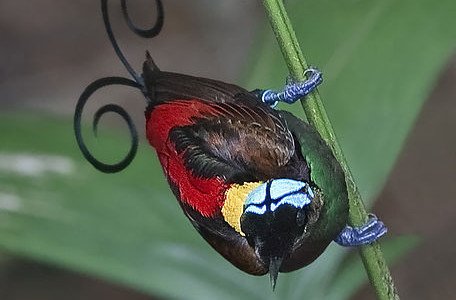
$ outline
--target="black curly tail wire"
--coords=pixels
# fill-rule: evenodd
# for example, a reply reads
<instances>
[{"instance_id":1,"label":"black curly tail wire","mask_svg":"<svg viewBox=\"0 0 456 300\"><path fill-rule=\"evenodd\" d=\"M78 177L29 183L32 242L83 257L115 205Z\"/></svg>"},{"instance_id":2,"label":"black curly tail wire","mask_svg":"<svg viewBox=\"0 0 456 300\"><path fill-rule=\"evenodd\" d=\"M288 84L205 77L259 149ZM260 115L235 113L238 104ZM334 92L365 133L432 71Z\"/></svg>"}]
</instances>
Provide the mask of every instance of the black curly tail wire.
<instances>
[{"instance_id":1,"label":"black curly tail wire","mask_svg":"<svg viewBox=\"0 0 456 300\"><path fill-rule=\"evenodd\" d=\"M134 80L129 79L122 77L107 77L99 79L91 83L83 92L78 100L75 111L74 118L74 129L77 143L84 157L97 169L105 173L113 173L118 172L124 169L129 165L136 155L138 147L138 135L132 119L128 113L120 106L116 104L108 104L101 107L95 112L93 120L93 131L96 136L98 123L103 115L110 112L119 115L127 124L131 139L129 151L123 159L113 164L103 163L92 155L89 150L82 137L81 122L83 110L86 103L93 93L104 87L112 85L120 85L133 87L139 89L144 95L144 83L142 77L136 73L128 62L120 48L116 40L110 23L108 11L108 0L101 0L101 9L106 30L110 41L118 57ZM157 12L157 17L154 26L149 29L143 29L135 26L128 14L126 0L121 0L121 6L124 18L127 24L132 31L139 36L145 38L153 38L159 34L163 25L164 15L163 6L161 0L155 0Z\"/></svg>"},{"instance_id":2,"label":"black curly tail wire","mask_svg":"<svg viewBox=\"0 0 456 300\"><path fill-rule=\"evenodd\" d=\"M139 36L146 38L152 38L159 34L163 25L164 15L163 6L160 0L156 0L157 17L155 23L153 27L149 29L142 29L135 26L128 14L126 0L121 0L121 4L123 15L130 29ZM142 77L137 74L128 62L120 48L114 36L110 22L109 17L107 0L101 0L101 8L106 31L114 49L117 55L128 71L135 80L137 82L142 84Z\"/></svg>"}]
</instances>

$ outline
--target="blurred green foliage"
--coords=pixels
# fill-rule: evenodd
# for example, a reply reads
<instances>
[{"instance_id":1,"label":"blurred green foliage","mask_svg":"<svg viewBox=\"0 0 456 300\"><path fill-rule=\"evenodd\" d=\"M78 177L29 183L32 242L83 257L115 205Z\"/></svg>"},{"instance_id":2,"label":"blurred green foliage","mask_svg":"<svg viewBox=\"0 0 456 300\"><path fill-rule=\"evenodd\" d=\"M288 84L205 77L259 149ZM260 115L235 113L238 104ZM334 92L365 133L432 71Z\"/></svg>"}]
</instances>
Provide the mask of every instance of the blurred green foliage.
<instances>
[{"instance_id":1,"label":"blurred green foliage","mask_svg":"<svg viewBox=\"0 0 456 300\"><path fill-rule=\"evenodd\" d=\"M364 199L371 201L380 190L424 101L432 88L438 75L454 50L456 43L455 19L456 3L450 0L441 1L437 4L431 0L403 1L382 0L306 1L288 1L287 10L308 62L323 71L324 81L319 89L329 116ZM247 71L246 80L250 88L267 87L281 87L288 71L269 27L253 52L254 67ZM290 110L298 115L303 115L302 110L297 102Z\"/></svg>"},{"instance_id":2,"label":"blurred green foliage","mask_svg":"<svg viewBox=\"0 0 456 300\"><path fill-rule=\"evenodd\" d=\"M290 274L280 274L275 294L270 290L268 277L254 277L241 273L212 250L193 229L180 210L166 183L152 149L144 142L131 166L122 173L109 175L99 173L83 159L75 143L70 121L24 114L20 115L2 115L0 121L0 248L11 253L58 265L118 282L143 291L168 298L191 299L347 299L363 281L362 270L350 261L341 264L345 250L333 245L311 266ZM304 51L311 63L322 68L326 79L320 90L328 112L365 199L371 201L382 186L419 111L439 72L453 50L456 38L455 1L445 0L438 3L429 0L385 1L327 1L288 1L288 9ZM248 87L281 87L286 76L286 70L272 34L268 30L258 41L248 73ZM87 139L98 155L114 158L125 149L125 137L113 134L102 134L99 141L95 141L86 130ZM414 244L414 240L405 239L392 242L385 250L387 256L396 257ZM290 109L302 117L301 108L297 105ZM19 158L25 166L10 163ZM33 165L35 172L24 172Z\"/></svg>"}]
</instances>

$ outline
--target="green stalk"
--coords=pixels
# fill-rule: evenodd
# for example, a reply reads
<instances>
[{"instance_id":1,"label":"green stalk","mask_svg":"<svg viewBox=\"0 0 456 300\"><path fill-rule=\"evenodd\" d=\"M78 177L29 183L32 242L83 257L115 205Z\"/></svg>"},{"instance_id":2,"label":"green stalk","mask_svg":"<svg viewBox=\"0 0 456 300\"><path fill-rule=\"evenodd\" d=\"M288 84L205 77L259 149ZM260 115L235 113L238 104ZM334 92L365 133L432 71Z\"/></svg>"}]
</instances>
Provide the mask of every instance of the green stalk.
<instances>
[{"instance_id":1,"label":"green stalk","mask_svg":"<svg viewBox=\"0 0 456 300\"><path fill-rule=\"evenodd\" d=\"M346 160L340 147L317 90L306 97L306 99L301 99L301 103L309 123L315 127L332 149L335 156L341 165L345 173L349 198L349 223L353 226L359 226L363 224L367 221L368 216L360 194ZM263 0L263 4L289 70L294 80L301 81L305 80L304 73L308 66L300 47L285 8L282 0ZM360 254L369 279L376 292L378 299L399 299L395 286L379 245L376 241L375 243L369 245L360 247Z\"/></svg>"}]
</instances>

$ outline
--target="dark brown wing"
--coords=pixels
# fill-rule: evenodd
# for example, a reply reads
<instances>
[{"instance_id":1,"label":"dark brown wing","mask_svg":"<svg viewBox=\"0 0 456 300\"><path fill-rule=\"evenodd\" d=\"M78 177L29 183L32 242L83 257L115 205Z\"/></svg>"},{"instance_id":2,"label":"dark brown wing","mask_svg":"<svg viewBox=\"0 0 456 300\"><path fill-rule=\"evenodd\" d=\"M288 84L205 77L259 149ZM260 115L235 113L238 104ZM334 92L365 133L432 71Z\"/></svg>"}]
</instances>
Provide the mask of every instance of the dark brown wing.
<instances>
[{"instance_id":1,"label":"dark brown wing","mask_svg":"<svg viewBox=\"0 0 456 300\"><path fill-rule=\"evenodd\" d=\"M176 73L160 71L153 61L151 57L147 55L147 59L143 66L143 76L147 92L149 97L152 102L152 106L161 103L178 99L197 99L206 101L223 103L236 101L236 96L244 93L243 101L247 101L254 105L257 101L256 97L252 95L246 90L236 85L230 84L215 80Z\"/></svg>"},{"instance_id":2,"label":"dark brown wing","mask_svg":"<svg viewBox=\"0 0 456 300\"><path fill-rule=\"evenodd\" d=\"M221 176L229 182L237 182L265 180L281 177L293 178L299 177L307 171L304 161L296 157L296 151L293 137L287 126L285 119L279 113L257 99L255 95L240 87L215 80L174 73L160 71L149 57L144 64L143 72L147 93L152 102L148 110L153 110L157 106L184 100L199 101L191 107L205 107L210 106L210 114L195 116L191 125L175 126L170 132L169 138L174 142L177 151L184 154L186 166L200 176L205 177ZM178 109L185 110L185 104ZM192 102L185 102L190 106Z\"/></svg>"},{"instance_id":3,"label":"dark brown wing","mask_svg":"<svg viewBox=\"0 0 456 300\"><path fill-rule=\"evenodd\" d=\"M218 176L224 178L229 182L240 182L266 180L275 177L288 163L295 153L293 138L280 115L268 115L261 106L251 107L236 103L210 103L219 114L198 119L191 125L173 128L170 138L174 143L178 152L183 153L187 167L203 177L211 177Z\"/></svg>"}]
</instances>

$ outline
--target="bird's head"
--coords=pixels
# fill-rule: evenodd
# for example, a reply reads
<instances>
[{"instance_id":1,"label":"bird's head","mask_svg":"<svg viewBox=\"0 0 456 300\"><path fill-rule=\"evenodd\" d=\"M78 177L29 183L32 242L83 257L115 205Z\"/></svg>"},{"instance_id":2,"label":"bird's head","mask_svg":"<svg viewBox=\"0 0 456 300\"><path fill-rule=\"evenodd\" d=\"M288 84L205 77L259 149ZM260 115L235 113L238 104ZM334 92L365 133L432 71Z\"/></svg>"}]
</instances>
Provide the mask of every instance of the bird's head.
<instances>
[{"instance_id":1,"label":"bird's head","mask_svg":"<svg viewBox=\"0 0 456 300\"><path fill-rule=\"evenodd\" d=\"M303 182L290 179L274 179L266 182L253 189L247 196L240 221L241 229L250 245L255 251L258 257L268 266L272 285L274 286L283 260L290 256L297 241L304 233L305 228L308 221L306 215L306 207L310 204L314 197L314 193L308 183Z\"/></svg>"}]
</instances>

